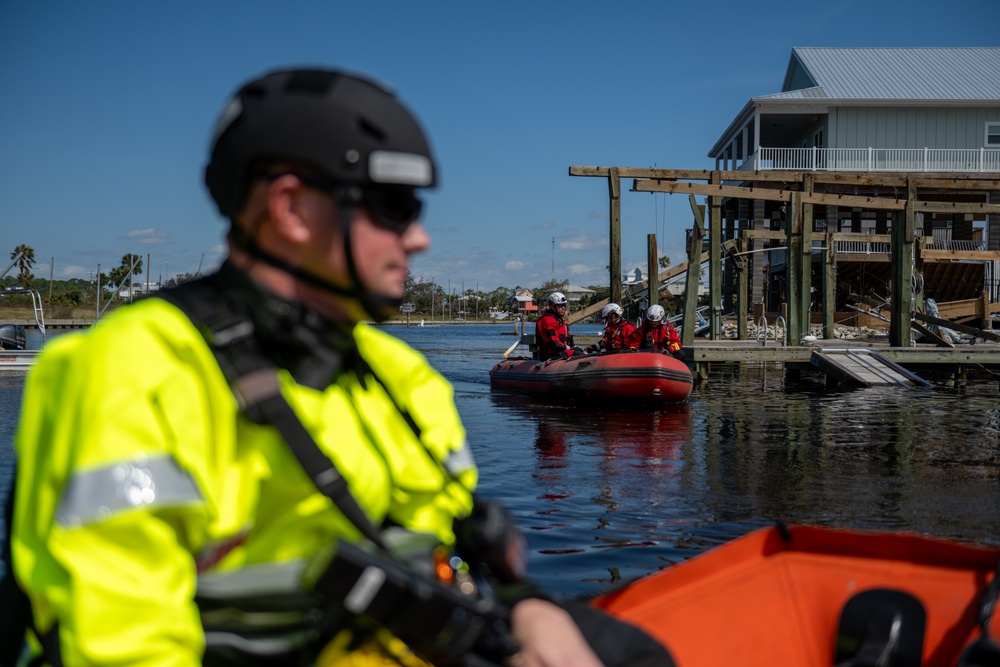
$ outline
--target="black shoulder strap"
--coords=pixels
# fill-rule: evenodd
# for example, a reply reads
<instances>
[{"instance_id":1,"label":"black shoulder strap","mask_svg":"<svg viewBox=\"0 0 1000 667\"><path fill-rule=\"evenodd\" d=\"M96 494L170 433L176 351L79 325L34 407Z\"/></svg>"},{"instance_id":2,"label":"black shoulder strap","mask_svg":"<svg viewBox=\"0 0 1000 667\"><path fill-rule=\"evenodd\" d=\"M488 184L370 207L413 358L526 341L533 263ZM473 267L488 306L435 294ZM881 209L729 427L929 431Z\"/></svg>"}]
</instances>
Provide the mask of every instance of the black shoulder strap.
<instances>
[{"instance_id":1,"label":"black shoulder strap","mask_svg":"<svg viewBox=\"0 0 1000 667\"><path fill-rule=\"evenodd\" d=\"M14 496L14 486L12 486L4 508L6 532L2 558L7 570L0 582L0 667L14 667L22 649L26 630L33 625L32 611L29 599L16 582L14 577L10 546Z\"/></svg>"},{"instance_id":2,"label":"black shoulder strap","mask_svg":"<svg viewBox=\"0 0 1000 667\"><path fill-rule=\"evenodd\" d=\"M218 286L210 277L159 293L158 298L162 298L182 310L201 332L214 355L244 415L254 423L271 425L276 428L314 484L363 535L381 548L386 548L379 529L374 525L351 494L346 481L333 462L319 447L281 393L276 367L262 352L254 335L254 323L226 306L227 302Z\"/></svg>"}]
</instances>

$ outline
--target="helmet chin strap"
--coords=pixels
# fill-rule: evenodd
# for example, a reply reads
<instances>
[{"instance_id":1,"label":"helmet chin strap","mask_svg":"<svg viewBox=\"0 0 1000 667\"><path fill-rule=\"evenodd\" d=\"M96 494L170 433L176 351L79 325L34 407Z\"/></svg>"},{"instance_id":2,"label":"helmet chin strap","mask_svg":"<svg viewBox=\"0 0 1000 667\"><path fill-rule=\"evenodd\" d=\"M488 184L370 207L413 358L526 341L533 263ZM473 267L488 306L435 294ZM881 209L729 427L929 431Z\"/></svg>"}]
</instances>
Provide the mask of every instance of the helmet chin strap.
<instances>
[{"instance_id":1,"label":"helmet chin strap","mask_svg":"<svg viewBox=\"0 0 1000 667\"><path fill-rule=\"evenodd\" d=\"M354 207L350 204L341 204L340 209L341 220L348 221L344 226L344 245L351 286L344 287L304 269L293 265L261 248L253 237L235 223L231 225L230 236L235 246L253 257L298 279L320 289L352 300L358 303L368 316L376 322L381 322L387 319L400 308L403 300L381 295L372 294L364 288L357 272L351 242L350 230Z\"/></svg>"},{"instance_id":2,"label":"helmet chin strap","mask_svg":"<svg viewBox=\"0 0 1000 667\"><path fill-rule=\"evenodd\" d=\"M351 233L354 209L353 204L342 201L339 208L341 225L343 230L343 241L350 280L355 287L353 295L358 301L367 314L376 322L381 322L387 319L400 308L403 302L403 298L393 298L383 295L375 294L363 288L363 284L358 274L354 257Z\"/></svg>"}]
</instances>

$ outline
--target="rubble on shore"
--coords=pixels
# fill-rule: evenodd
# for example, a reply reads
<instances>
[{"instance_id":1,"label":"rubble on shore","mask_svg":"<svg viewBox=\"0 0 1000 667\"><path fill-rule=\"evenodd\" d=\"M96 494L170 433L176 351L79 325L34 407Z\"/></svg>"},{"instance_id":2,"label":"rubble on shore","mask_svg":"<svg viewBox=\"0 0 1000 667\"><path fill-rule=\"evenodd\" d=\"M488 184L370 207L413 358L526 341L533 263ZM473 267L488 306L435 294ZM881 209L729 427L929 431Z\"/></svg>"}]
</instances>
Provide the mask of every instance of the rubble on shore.
<instances>
[{"instance_id":1,"label":"rubble on shore","mask_svg":"<svg viewBox=\"0 0 1000 667\"><path fill-rule=\"evenodd\" d=\"M888 336L888 329L874 327L835 325L834 332L836 339L845 340L872 340L883 339ZM771 324L766 327L766 340L784 340L785 331L783 327ZM723 324L722 338L737 338L737 324L728 322ZM763 339L765 332L761 331L756 324L748 324L747 329L748 339ZM807 336L813 336L817 339L823 338L822 326L811 326Z\"/></svg>"}]
</instances>

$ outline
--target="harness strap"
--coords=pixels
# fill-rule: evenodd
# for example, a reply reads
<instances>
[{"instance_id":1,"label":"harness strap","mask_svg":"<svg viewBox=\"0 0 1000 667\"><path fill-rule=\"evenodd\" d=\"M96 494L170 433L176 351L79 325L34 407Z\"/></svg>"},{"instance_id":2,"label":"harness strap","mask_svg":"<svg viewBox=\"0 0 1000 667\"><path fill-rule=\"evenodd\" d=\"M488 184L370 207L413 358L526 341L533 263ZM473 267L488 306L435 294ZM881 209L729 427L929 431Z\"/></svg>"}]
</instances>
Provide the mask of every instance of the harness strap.
<instances>
[{"instance_id":1,"label":"harness strap","mask_svg":"<svg viewBox=\"0 0 1000 667\"><path fill-rule=\"evenodd\" d=\"M387 548L379 531L351 494L346 481L331 459L323 452L303 425L281 392L275 365L265 357L253 335L254 324L228 309L217 285L209 277L157 295L182 310L201 332L217 360L243 414L254 423L271 425L278 431L318 490L328 497L334 505L364 536L382 549Z\"/></svg>"}]
</instances>

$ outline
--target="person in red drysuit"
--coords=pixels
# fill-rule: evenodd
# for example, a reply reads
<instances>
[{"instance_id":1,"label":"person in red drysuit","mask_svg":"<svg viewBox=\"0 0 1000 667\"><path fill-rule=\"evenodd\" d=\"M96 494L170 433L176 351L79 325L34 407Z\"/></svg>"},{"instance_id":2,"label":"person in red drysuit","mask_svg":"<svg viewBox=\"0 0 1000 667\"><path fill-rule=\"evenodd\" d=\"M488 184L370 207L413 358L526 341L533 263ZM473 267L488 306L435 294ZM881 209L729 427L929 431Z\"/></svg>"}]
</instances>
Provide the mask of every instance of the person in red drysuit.
<instances>
[{"instance_id":1,"label":"person in red drysuit","mask_svg":"<svg viewBox=\"0 0 1000 667\"><path fill-rule=\"evenodd\" d=\"M566 358L570 357L574 352L565 317L568 304L566 296L560 292L554 292L548 296L548 306L536 323L535 338L538 359L545 360L561 357Z\"/></svg>"},{"instance_id":2,"label":"person in red drysuit","mask_svg":"<svg viewBox=\"0 0 1000 667\"><path fill-rule=\"evenodd\" d=\"M647 309L645 321L639 331L641 337L640 348L667 352L679 359L683 359L684 355L680 338L669 320L665 318L665 311L662 306L654 304Z\"/></svg>"},{"instance_id":3,"label":"person in red drysuit","mask_svg":"<svg viewBox=\"0 0 1000 667\"><path fill-rule=\"evenodd\" d=\"M605 326L602 339L595 345L588 346L587 351L614 351L628 349L638 349L641 340L637 328L623 318L623 309L617 303L610 303L602 309L602 316L605 321Z\"/></svg>"}]
</instances>

